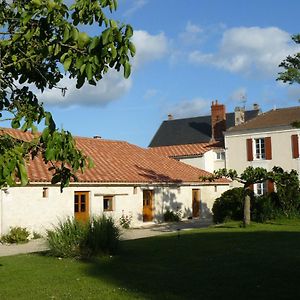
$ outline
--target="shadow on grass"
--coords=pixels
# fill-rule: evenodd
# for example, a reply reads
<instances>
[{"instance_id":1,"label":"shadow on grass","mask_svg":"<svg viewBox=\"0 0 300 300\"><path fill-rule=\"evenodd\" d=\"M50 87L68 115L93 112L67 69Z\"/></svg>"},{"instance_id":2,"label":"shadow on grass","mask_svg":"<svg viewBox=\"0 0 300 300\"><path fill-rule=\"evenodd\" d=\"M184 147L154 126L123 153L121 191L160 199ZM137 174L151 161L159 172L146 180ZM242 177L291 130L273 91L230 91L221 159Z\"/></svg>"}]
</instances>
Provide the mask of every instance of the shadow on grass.
<instances>
[{"instance_id":1,"label":"shadow on grass","mask_svg":"<svg viewBox=\"0 0 300 300\"><path fill-rule=\"evenodd\" d=\"M300 297L299 279L300 275L300 232L273 232L261 231L259 232L237 232L185 233L179 237L176 235L150 238L131 241L125 241L121 243L122 247L118 256L95 259L86 265L86 271L89 276L110 282L121 289L125 289L147 299L269 299L296 299Z\"/></svg>"}]
</instances>

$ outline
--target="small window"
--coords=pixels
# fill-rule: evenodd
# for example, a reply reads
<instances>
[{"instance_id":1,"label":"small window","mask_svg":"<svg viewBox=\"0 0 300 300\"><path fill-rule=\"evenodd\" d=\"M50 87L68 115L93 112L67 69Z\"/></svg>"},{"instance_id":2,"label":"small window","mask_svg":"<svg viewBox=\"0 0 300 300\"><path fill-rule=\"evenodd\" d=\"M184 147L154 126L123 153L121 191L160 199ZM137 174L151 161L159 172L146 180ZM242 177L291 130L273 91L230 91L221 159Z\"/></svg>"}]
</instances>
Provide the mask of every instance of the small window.
<instances>
[{"instance_id":1,"label":"small window","mask_svg":"<svg viewBox=\"0 0 300 300\"><path fill-rule=\"evenodd\" d=\"M255 194L259 196L265 195L267 192L267 186L266 182L261 182L263 183L257 183L256 185Z\"/></svg>"},{"instance_id":2,"label":"small window","mask_svg":"<svg viewBox=\"0 0 300 300\"><path fill-rule=\"evenodd\" d=\"M223 150L222 152L218 152L216 153L217 155L217 160L225 160L225 153Z\"/></svg>"},{"instance_id":3,"label":"small window","mask_svg":"<svg viewBox=\"0 0 300 300\"><path fill-rule=\"evenodd\" d=\"M103 199L103 210L106 211L113 211L113 196L104 196Z\"/></svg>"},{"instance_id":4,"label":"small window","mask_svg":"<svg viewBox=\"0 0 300 300\"><path fill-rule=\"evenodd\" d=\"M255 158L258 159L264 159L266 158L265 151L265 139L263 138L257 138L259 139L255 139Z\"/></svg>"},{"instance_id":5,"label":"small window","mask_svg":"<svg viewBox=\"0 0 300 300\"><path fill-rule=\"evenodd\" d=\"M42 194L43 198L48 198L48 194L49 190L48 188L43 188L43 190Z\"/></svg>"}]
</instances>

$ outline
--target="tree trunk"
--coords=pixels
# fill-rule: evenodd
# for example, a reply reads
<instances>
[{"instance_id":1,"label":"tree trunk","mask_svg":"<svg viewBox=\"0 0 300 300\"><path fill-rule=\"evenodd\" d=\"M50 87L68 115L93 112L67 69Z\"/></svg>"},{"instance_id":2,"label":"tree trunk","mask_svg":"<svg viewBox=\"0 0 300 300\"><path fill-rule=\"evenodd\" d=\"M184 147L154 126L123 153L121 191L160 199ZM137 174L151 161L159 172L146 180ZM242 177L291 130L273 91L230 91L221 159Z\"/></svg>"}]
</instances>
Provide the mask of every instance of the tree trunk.
<instances>
[{"instance_id":1,"label":"tree trunk","mask_svg":"<svg viewBox=\"0 0 300 300\"><path fill-rule=\"evenodd\" d=\"M244 216L243 223L244 227L247 227L245 226L250 225L250 196L247 190L245 191L244 206Z\"/></svg>"}]
</instances>

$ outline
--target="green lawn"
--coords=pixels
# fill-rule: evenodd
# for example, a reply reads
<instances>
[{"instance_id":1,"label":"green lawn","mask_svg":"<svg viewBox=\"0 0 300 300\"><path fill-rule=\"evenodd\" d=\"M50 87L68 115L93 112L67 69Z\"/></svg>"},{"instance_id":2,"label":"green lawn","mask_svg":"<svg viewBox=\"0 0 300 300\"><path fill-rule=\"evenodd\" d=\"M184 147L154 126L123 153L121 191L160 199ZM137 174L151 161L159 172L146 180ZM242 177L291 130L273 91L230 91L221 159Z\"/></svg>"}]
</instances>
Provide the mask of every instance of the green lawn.
<instances>
[{"instance_id":1,"label":"green lawn","mask_svg":"<svg viewBox=\"0 0 300 300\"><path fill-rule=\"evenodd\" d=\"M285 221L272 224L260 225L255 224L246 229L239 228L236 223L230 223L223 227L203 229L181 232L179 238L175 235L162 236L134 241L126 241L121 243L122 247L117 256L98 259L87 262L55 258L39 255L22 255L11 257L0 257L0 299L186 299L300 299L300 221Z\"/></svg>"}]
</instances>

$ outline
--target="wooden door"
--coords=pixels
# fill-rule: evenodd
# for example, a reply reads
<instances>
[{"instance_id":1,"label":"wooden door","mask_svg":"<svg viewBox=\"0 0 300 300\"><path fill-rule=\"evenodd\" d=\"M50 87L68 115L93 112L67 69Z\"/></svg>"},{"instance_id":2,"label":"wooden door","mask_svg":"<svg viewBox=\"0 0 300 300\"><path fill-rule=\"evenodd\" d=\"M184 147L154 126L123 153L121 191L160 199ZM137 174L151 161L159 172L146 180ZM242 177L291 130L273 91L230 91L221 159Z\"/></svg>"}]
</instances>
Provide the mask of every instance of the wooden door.
<instances>
[{"instance_id":1,"label":"wooden door","mask_svg":"<svg viewBox=\"0 0 300 300\"><path fill-rule=\"evenodd\" d=\"M153 191L151 190L144 190L143 193L143 221L145 222L152 221L153 219Z\"/></svg>"},{"instance_id":2,"label":"wooden door","mask_svg":"<svg viewBox=\"0 0 300 300\"><path fill-rule=\"evenodd\" d=\"M196 218L200 216L200 190L198 189L193 189L192 192L192 215L195 219Z\"/></svg>"},{"instance_id":3,"label":"wooden door","mask_svg":"<svg viewBox=\"0 0 300 300\"><path fill-rule=\"evenodd\" d=\"M75 192L74 199L74 209L75 219L81 221L86 222L89 218L89 192Z\"/></svg>"}]
</instances>

